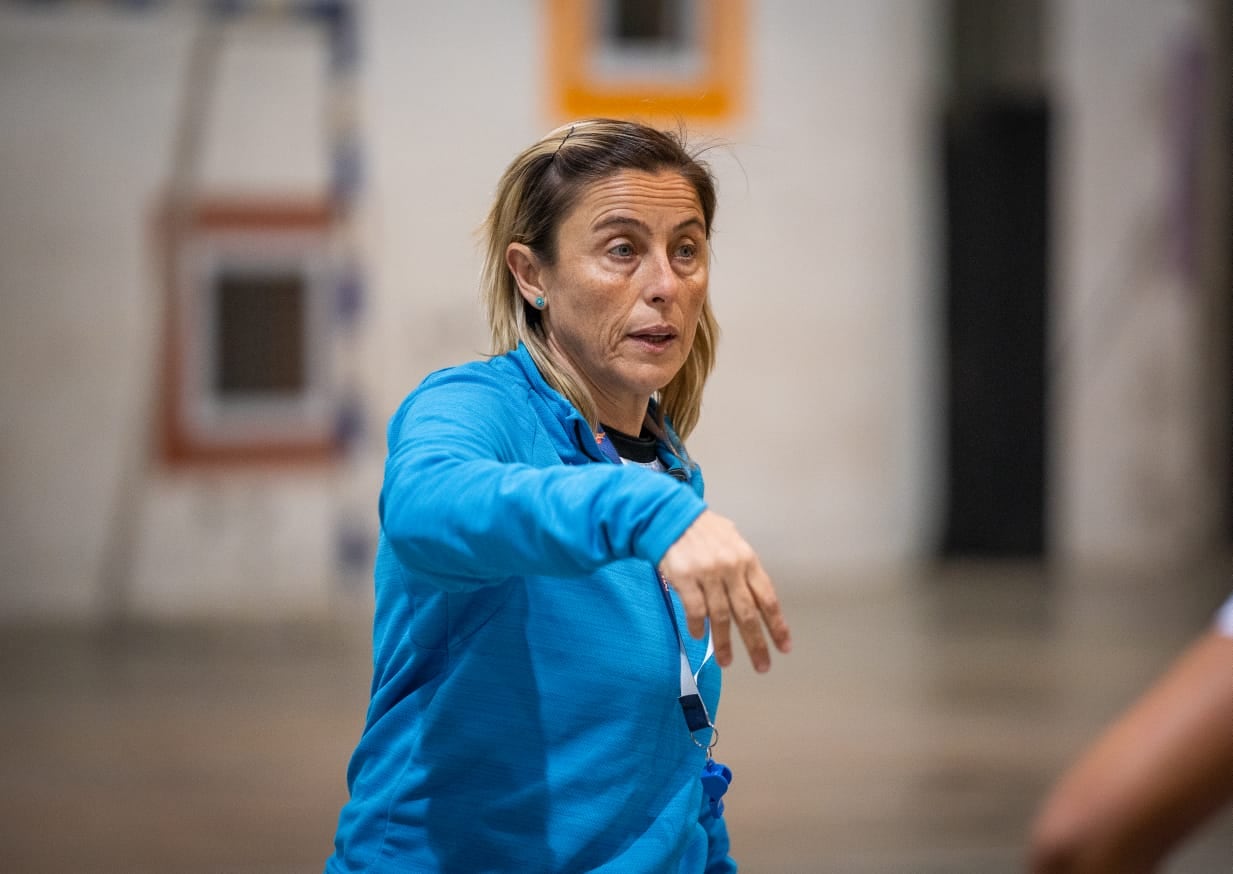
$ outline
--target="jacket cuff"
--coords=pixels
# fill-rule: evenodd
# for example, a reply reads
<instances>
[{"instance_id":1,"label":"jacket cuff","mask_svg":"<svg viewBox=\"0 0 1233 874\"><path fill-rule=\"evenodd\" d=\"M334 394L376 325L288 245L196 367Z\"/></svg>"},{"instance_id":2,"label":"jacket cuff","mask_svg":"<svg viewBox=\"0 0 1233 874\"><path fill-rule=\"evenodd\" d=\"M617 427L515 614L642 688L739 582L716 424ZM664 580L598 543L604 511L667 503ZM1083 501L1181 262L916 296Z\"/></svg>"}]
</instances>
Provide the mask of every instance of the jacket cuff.
<instances>
[{"instance_id":1,"label":"jacket cuff","mask_svg":"<svg viewBox=\"0 0 1233 874\"><path fill-rule=\"evenodd\" d=\"M653 517L634 543L636 556L658 566L666 552L707 508L707 504L687 486L680 486L675 488L671 497L655 510Z\"/></svg>"}]
</instances>

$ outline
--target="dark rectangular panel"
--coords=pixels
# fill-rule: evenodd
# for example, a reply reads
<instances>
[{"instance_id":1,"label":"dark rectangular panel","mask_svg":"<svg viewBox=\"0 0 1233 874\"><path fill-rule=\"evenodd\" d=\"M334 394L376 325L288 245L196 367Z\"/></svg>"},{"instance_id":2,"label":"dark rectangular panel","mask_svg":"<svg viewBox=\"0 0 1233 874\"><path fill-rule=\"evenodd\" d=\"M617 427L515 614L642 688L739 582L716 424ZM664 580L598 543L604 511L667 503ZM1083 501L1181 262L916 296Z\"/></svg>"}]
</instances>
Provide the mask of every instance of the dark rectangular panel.
<instances>
[{"instance_id":1,"label":"dark rectangular panel","mask_svg":"<svg viewBox=\"0 0 1233 874\"><path fill-rule=\"evenodd\" d=\"M221 396L260 394L299 394L307 387L306 347L306 291L303 277L294 273L252 273L225 271L218 276L215 291L216 312L214 346L215 355L214 390Z\"/></svg>"},{"instance_id":2,"label":"dark rectangular panel","mask_svg":"<svg viewBox=\"0 0 1233 874\"><path fill-rule=\"evenodd\" d=\"M1044 552L1048 221L1048 115L1044 101L1021 97L991 98L951 115L945 126L945 178L947 253L946 329L948 406L948 504L943 547L948 555L1039 556Z\"/></svg>"}]
</instances>

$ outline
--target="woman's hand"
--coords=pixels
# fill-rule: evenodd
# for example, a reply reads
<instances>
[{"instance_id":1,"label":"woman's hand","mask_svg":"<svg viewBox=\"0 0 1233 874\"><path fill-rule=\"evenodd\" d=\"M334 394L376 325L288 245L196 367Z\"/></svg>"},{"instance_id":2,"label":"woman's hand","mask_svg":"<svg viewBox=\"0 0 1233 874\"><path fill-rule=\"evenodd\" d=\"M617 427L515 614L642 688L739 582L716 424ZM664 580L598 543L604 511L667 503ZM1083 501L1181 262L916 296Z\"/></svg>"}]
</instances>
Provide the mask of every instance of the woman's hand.
<instances>
[{"instance_id":1,"label":"woman's hand","mask_svg":"<svg viewBox=\"0 0 1233 874\"><path fill-rule=\"evenodd\" d=\"M730 520L709 510L703 512L666 552L659 566L660 575L677 591L685 610L690 634L699 640L705 632L705 620L710 619L716 661L724 668L731 663L730 621L735 620L754 667L761 673L770 669L770 656L762 625L767 627L778 651L788 653L791 647L790 634L771 581L754 550L744 539Z\"/></svg>"}]
</instances>

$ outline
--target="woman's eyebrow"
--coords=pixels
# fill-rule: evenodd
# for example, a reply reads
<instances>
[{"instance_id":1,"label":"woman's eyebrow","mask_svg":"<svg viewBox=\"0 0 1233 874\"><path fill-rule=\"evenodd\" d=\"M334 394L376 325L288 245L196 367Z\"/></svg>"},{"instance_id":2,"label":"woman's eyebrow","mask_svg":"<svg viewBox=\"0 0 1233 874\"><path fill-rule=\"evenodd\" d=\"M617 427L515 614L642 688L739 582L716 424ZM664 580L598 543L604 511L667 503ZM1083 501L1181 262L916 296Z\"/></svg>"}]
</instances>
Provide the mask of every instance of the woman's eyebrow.
<instances>
[{"instance_id":1,"label":"woman's eyebrow","mask_svg":"<svg viewBox=\"0 0 1233 874\"><path fill-rule=\"evenodd\" d=\"M646 223L637 218L625 216L613 216L597 222L592 228L593 232L612 228L629 227L636 229L647 235L651 235L651 229ZM701 230L705 230L702 220L697 217L691 217L679 223L673 228L672 233L677 233L691 226L695 226Z\"/></svg>"},{"instance_id":2,"label":"woman's eyebrow","mask_svg":"<svg viewBox=\"0 0 1233 874\"><path fill-rule=\"evenodd\" d=\"M646 234L650 235L650 228L646 223L636 218L624 216L612 216L599 221L591 229L596 231L617 228L627 227L636 229Z\"/></svg>"}]
</instances>

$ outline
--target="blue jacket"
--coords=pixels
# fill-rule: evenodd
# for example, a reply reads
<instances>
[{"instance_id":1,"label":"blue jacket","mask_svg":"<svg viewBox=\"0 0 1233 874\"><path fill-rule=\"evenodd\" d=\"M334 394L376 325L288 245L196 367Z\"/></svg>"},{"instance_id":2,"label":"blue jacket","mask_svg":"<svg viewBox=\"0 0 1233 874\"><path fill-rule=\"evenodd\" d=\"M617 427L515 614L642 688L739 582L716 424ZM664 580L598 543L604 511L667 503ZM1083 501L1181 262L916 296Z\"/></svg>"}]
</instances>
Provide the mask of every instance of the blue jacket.
<instances>
[{"instance_id":1,"label":"blue jacket","mask_svg":"<svg viewBox=\"0 0 1233 874\"><path fill-rule=\"evenodd\" d=\"M690 737L680 709L680 649L653 569L666 550L704 509L701 472L678 444L660 447L664 462L687 471L688 486L670 476L607 460L584 418L542 378L524 347L511 353L432 374L409 396L391 421L385 478L379 504L382 533L375 570L374 673L366 725L347 772L351 799L343 808L327 872L733 872L725 824L711 815L698 779L706 756ZM672 594L675 617L712 719L717 711L721 672L702 642L689 637L680 603Z\"/></svg>"}]
</instances>

